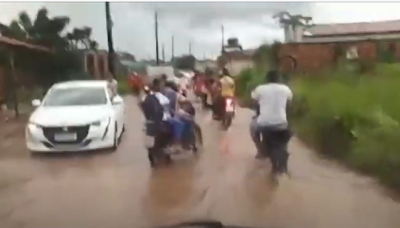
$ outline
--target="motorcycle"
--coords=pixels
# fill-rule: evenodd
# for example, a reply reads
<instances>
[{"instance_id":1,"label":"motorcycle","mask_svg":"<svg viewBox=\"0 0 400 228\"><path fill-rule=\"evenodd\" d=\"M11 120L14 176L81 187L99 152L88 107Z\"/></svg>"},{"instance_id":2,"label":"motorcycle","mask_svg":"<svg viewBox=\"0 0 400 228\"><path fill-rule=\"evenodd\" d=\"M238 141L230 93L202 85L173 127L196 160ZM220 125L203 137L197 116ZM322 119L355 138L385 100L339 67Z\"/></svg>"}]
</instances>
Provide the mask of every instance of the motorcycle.
<instances>
[{"instance_id":1,"label":"motorcycle","mask_svg":"<svg viewBox=\"0 0 400 228\"><path fill-rule=\"evenodd\" d=\"M172 128L165 123L163 123L160 125L150 122L146 122L144 130L145 134L145 140L144 138L145 147L147 148L148 156L149 161L152 168L156 168L157 164L161 161L165 161L168 165L172 162L171 155L165 151L169 144L169 141L172 140ZM156 129L160 127L162 129Z\"/></svg>"},{"instance_id":2,"label":"motorcycle","mask_svg":"<svg viewBox=\"0 0 400 228\"><path fill-rule=\"evenodd\" d=\"M224 99L225 100L224 105L224 112L221 120L221 124L223 129L226 130L231 126L233 118L234 118L235 114L236 105L235 100L231 97L229 97Z\"/></svg>"},{"instance_id":3,"label":"motorcycle","mask_svg":"<svg viewBox=\"0 0 400 228\"><path fill-rule=\"evenodd\" d=\"M272 164L272 168L271 177L274 182L277 183L279 182L279 174L285 174L289 175L288 170L288 160L289 156L288 149L288 145L289 141L292 136L292 132L288 129L275 129L271 131L271 129L267 130L266 128L261 129L262 139L261 141L262 145L261 152L264 157L268 157Z\"/></svg>"},{"instance_id":4,"label":"motorcycle","mask_svg":"<svg viewBox=\"0 0 400 228\"><path fill-rule=\"evenodd\" d=\"M148 156L151 166L155 168L159 162L164 161L168 164L172 163L171 155L177 152L172 150L173 140L173 128L171 124L167 122L162 123L157 125L153 123L146 122L145 129L145 145L148 151ZM201 129L199 125L194 121L194 114L190 114L193 118L185 119L186 123L186 127L183 132L181 141L182 147L185 151L191 151L196 155L200 149L203 143L203 137Z\"/></svg>"},{"instance_id":5,"label":"motorcycle","mask_svg":"<svg viewBox=\"0 0 400 228\"><path fill-rule=\"evenodd\" d=\"M171 154L178 154L171 149L172 144L173 140L173 136L172 127L167 123L162 127L163 129L157 132L152 128L151 124L146 123L145 132L145 146L147 149L148 154L148 158L152 168L156 168L159 163L163 161L169 165L172 161ZM191 126L191 133L184 134L184 136L182 139L182 147L186 150L192 151L195 155L198 154L200 148L203 143L203 139L202 132L200 127L197 123L193 122Z\"/></svg>"}]
</instances>

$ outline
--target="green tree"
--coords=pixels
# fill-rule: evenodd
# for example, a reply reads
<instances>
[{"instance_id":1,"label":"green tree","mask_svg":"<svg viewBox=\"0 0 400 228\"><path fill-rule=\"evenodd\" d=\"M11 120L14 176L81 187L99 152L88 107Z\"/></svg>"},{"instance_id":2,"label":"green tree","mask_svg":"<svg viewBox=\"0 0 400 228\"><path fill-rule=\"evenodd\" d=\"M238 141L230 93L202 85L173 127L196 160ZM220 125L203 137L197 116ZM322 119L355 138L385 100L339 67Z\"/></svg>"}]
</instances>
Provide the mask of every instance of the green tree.
<instances>
[{"instance_id":1,"label":"green tree","mask_svg":"<svg viewBox=\"0 0 400 228\"><path fill-rule=\"evenodd\" d=\"M92 31L93 30L89 27L85 27L81 28L74 28L73 31L67 34L66 37L70 42L73 48L77 49L81 48L88 49L97 49L98 45L97 42L91 39Z\"/></svg>"},{"instance_id":2,"label":"green tree","mask_svg":"<svg viewBox=\"0 0 400 228\"><path fill-rule=\"evenodd\" d=\"M50 86L55 82L68 79L68 75L81 69L81 63L79 54L75 50L82 46L87 49L97 49L98 43L90 38L92 31L90 27L85 27L78 29L73 29L73 32L63 35L70 21L69 17L63 16L49 17L47 8L39 9L33 21L26 12L21 12L16 20L14 20L8 25L0 24L0 33L4 36L20 40L29 43L42 46L52 50L52 54L44 55L41 53L33 53L28 55L25 51L20 50L15 52L16 66L25 70L29 70L34 77L34 81L38 84L46 88Z\"/></svg>"}]
</instances>

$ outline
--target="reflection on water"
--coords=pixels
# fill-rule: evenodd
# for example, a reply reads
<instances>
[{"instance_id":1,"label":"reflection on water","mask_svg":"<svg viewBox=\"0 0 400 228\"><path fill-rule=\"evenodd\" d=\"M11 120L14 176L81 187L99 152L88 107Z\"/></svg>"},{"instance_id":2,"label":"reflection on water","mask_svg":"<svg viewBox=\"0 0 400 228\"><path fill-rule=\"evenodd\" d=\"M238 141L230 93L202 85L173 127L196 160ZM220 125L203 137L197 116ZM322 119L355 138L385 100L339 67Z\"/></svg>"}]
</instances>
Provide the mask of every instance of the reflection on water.
<instances>
[{"instance_id":1,"label":"reflection on water","mask_svg":"<svg viewBox=\"0 0 400 228\"><path fill-rule=\"evenodd\" d=\"M152 224L163 224L180 220L176 216L184 214L188 208L194 192L195 172L195 160L191 159L187 160L175 159L173 165L166 167L160 167L154 170L153 171L147 183L147 193L142 202L145 216L147 221L151 221Z\"/></svg>"},{"instance_id":2,"label":"reflection on water","mask_svg":"<svg viewBox=\"0 0 400 228\"><path fill-rule=\"evenodd\" d=\"M207 122L199 116L199 122L203 130L205 146L202 153L197 159L189 153L175 159L171 166L151 169L143 145L139 142L143 133L135 120L140 119L140 113L132 100L127 103L127 133L116 153L81 157L58 157L54 159L45 159L0 161L0 179L8 178L13 180L22 179L21 183L0 192L0 227L31 227L35 228L50 227L68 228L75 227L117 228L150 227L195 219L216 219L228 224L257 227L308 228L400 228L400 204L383 195L371 179L365 178L326 162L313 158L313 154L294 138L289 147L290 153L289 167L293 178L280 180L279 185L272 185L269 175L271 167L268 161L258 161L254 160L255 149L248 132L248 125L252 113L238 109L233 125L227 132L222 132L214 121Z\"/></svg>"}]
</instances>

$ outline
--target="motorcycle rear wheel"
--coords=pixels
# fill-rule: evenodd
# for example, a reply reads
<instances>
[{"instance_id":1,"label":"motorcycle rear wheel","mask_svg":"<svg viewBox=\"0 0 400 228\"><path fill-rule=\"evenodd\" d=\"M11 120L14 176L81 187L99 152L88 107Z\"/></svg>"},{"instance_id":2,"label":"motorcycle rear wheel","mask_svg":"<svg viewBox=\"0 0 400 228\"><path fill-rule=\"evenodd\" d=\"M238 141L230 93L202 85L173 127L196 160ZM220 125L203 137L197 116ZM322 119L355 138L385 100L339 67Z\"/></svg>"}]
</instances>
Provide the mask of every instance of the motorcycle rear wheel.
<instances>
[{"instance_id":1,"label":"motorcycle rear wheel","mask_svg":"<svg viewBox=\"0 0 400 228\"><path fill-rule=\"evenodd\" d=\"M170 155L165 153L164 151L155 151L154 148L149 148L148 151L148 157L150 164L151 168L157 168L160 162L164 162L163 161L168 165L172 163L172 159Z\"/></svg>"},{"instance_id":2,"label":"motorcycle rear wheel","mask_svg":"<svg viewBox=\"0 0 400 228\"><path fill-rule=\"evenodd\" d=\"M223 130L228 130L232 123L232 116L228 115L230 116L225 116L221 121L222 126Z\"/></svg>"},{"instance_id":3,"label":"motorcycle rear wheel","mask_svg":"<svg viewBox=\"0 0 400 228\"><path fill-rule=\"evenodd\" d=\"M193 152L196 153L197 153L202 146L203 144L203 138L202 131L200 127L196 122L194 125L194 135L193 148Z\"/></svg>"}]
</instances>

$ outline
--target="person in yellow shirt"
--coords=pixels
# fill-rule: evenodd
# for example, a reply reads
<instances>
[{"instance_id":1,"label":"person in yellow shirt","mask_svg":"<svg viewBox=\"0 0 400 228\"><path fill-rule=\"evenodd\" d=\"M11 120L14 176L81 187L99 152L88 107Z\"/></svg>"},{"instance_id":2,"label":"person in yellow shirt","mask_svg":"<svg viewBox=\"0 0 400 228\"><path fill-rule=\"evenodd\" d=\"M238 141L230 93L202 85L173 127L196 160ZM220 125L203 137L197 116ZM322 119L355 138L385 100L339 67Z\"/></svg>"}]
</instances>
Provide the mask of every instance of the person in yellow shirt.
<instances>
[{"instance_id":1,"label":"person in yellow shirt","mask_svg":"<svg viewBox=\"0 0 400 228\"><path fill-rule=\"evenodd\" d=\"M216 107L217 105L214 115L219 118L223 117L224 111L225 98L234 97L235 93L235 82L234 80L229 73L229 71L225 68L223 68L222 74L219 81L220 91L220 96L217 102Z\"/></svg>"},{"instance_id":2,"label":"person in yellow shirt","mask_svg":"<svg viewBox=\"0 0 400 228\"><path fill-rule=\"evenodd\" d=\"M235 82L233 78L230 75L227 69L225 67L223 70L223 74L219 81L220 82L221 90L221 96L224 97L233 97L235 92Z\"/></svg>"}]
</instances>

